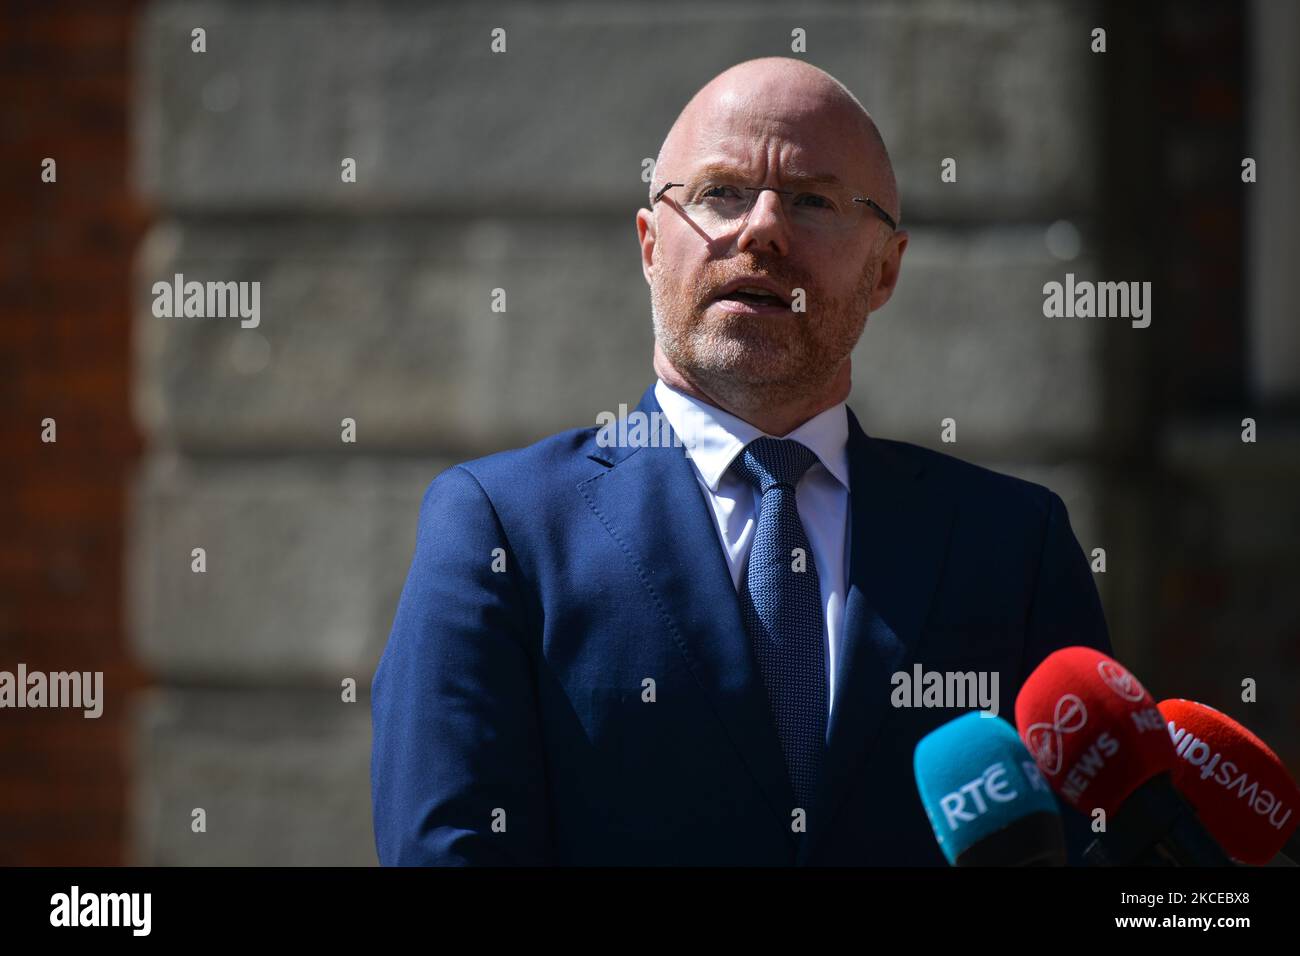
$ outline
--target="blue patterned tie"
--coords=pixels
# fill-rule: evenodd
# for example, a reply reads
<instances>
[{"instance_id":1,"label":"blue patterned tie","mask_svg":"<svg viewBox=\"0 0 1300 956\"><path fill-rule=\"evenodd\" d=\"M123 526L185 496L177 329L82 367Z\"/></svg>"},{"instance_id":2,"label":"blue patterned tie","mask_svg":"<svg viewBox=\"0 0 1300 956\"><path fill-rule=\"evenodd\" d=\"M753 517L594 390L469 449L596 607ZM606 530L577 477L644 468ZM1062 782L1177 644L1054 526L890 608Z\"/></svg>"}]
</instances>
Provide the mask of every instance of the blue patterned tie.
<instances>
[{"instance_id":1,"label":"blue patterned tie","mask_svg":"<svg viewBox=\"0 0 1300 956\"><path fill-rule=\"evenodd\" d=\"M731 466L732 471L761 492L760 511L740 597L742 616L763 680L798 806L810 810L823 759L827 708L823 613L817 568L796 504L796 487L801 476L817 461L816 454L798 441L761 437L748 444ZM795 548L800 549L807 566L801 567Z\"/></svg>"}]
</instances>

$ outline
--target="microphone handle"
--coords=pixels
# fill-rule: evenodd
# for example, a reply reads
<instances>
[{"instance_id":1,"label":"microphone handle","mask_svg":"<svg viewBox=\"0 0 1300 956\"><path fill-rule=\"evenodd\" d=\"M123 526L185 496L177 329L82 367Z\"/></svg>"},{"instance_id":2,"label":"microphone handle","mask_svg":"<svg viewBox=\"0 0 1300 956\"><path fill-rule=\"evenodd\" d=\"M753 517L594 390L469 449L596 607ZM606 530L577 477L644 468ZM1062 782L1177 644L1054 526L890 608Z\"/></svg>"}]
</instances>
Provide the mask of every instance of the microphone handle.
<instances>
[{"instance_id":1,"label":"microphone handle","mask_svg":"<svg viewBox=\"0 0 1300 956\"><path fill-rule=\"evenodd\" d=\"M1289 859L1292 863L1300 864L1300 829L1297 829L1284 844L1280 852L1284 856Z\"/></svg>"},{"instance_id":2,"label":"microphone handle","mask_svg":"<svg viewBox=\"0 0 1300 956\"><path fill-rule=\"evenodd\" d=\"M1226 867L1235 865L1232 860L1204 827L1193 809L1174 791L1175 795L1183 805L1185 811L1177 816L1171 829L1169 838L1161 842L1168 845L1181 866L1201 866ZM1173 786L1170 780L1171 791Z\"/></svg>"},{"instance_id":3,"label":"microphone handle","mask_svg":"<svg viewBox=\"0 0 1300 956\"><path fill-rule=\"evenodd\" d=\"M1130 795L1111 818L1107 831L1092 843L1084 853L1085 862L1095 866L1231 866L1232 862L1201 824L1192 809L1177 791L1168 772L1163 772L1147 780Z\"/></svg>"}]
</instances>

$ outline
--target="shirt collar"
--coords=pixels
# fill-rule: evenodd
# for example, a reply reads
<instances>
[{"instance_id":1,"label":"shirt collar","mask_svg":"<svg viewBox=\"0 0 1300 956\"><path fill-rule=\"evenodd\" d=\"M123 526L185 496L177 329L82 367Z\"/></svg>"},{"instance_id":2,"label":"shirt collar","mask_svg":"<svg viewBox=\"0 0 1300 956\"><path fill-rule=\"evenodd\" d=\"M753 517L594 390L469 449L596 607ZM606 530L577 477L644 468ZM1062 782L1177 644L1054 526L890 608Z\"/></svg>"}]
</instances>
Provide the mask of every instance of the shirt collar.
<instances>
[{"instance_id":1,"label":"shirt collar","mask_svg":"<svg viewBox=\"0 0 1300 956\"><path fill-rule=\"evenodd\" d=\"M711 492L717 493L719 484L734 459L750 441L767 434L755 426L725 411L668 386L661 378L655 385L655 397L673 429L686 446L689 454ZM845 402L840 402L824 410L784 436L770 436L799 441L813 451L824 468L848 491L849 477L847 448L848 426Z\"/></svg>"}]
</instances>

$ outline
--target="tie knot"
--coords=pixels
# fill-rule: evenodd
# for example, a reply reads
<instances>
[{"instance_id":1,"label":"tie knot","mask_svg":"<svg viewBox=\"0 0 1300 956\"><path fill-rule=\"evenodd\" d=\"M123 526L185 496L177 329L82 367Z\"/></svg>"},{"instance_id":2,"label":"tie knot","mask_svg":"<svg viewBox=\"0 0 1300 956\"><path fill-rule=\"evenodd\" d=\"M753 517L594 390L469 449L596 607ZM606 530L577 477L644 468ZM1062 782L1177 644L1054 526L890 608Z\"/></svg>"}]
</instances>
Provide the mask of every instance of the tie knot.
<instances>
[{"instance_id":1,"label":"tie knot","mask_svg":"<svg viewBox=\"0 0 1300 956\"><path fill-rule=\"evenodd\" d=\"M781 483L795 489L800 478L817 460L816 454L806 446L797 441L763 436L749 443L733 462L731 468L740 477L759 489L760 493L765 493L771 488Z\"/></svg>"}]
</instances>

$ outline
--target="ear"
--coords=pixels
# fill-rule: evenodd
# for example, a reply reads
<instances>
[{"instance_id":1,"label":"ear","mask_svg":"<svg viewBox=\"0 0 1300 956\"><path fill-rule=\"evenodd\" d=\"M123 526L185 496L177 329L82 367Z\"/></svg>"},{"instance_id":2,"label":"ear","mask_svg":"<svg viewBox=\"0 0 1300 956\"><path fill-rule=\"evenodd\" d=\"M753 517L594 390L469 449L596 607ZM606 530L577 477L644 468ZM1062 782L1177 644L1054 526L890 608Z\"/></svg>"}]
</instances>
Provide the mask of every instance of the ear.
<instances>
[{"instance_id":1,"label":"ear","mask_svg":"<svg viewBox=\"0 0 1300 956\"><path fill-rule=\"evenodd\" d=\"M656 231L653 212L649 209L644 208L637 210L636 219L637 235L641 250L641 261L643 273L647 283L650 284L653 268L653 256L656 239Z\"/></svg>"},{"instance_id":2,"label":"ear","mask_svg":"<svg viewBox=\"0 0 1300 956\"><path fill-rule=\"evenodd\" d=\"M869 303L869 310L873 312L885 305L891 297L899 278L902 257L909 241L909 234L904 230L896 230L887 241L879 262L876 285L872 291Z\"/></svg>"}]
</instances>

